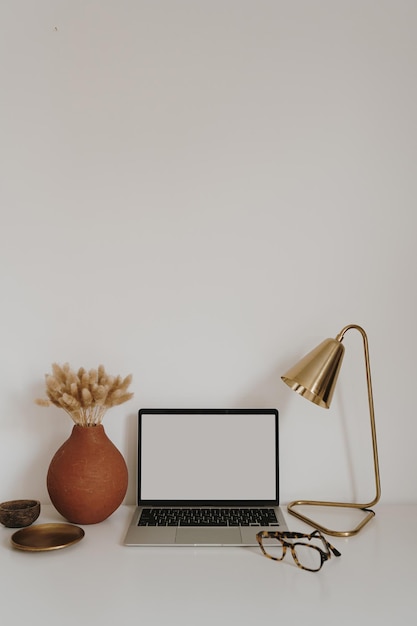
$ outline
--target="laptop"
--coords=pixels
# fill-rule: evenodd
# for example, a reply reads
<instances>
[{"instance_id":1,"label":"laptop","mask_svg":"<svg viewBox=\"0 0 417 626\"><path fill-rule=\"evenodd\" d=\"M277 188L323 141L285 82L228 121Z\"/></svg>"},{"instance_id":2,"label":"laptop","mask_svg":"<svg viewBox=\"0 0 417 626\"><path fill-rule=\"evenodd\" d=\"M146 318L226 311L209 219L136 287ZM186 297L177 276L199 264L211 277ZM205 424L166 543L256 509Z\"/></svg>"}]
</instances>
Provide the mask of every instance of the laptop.
<instances>
[{"instance_id":1,"label":"laptop","mask_svg":"<svg viewBox=\"0 0 417 626\"><path fill-rule=\"evenodd\" d=\"M288 530L279 503L278 411L274 409L157 409L139 409L138 419L137 506L124 540L126 546L246 546L257 545L255 534L261 530Z\"/></svg>"}]
</instances>

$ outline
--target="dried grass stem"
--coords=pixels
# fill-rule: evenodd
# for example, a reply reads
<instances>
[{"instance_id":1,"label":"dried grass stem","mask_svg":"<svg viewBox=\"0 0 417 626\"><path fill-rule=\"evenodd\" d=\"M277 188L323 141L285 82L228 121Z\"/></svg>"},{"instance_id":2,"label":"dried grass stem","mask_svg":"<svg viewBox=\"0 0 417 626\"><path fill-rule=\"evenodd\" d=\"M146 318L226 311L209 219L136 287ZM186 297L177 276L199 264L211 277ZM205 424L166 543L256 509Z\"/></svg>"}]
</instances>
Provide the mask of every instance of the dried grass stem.
<instances>
[{"instance_id":1,"label":"dried grass stem","mask_svg":"<svg viewBox=\"0 0 417 626\"><path fill-rule=\"evenodd\" d=\"M119 405L131 399L133 395L128 389L132 380L132 374L124 378L107 375L104 366L100 364L97 369L91 369L87 371L83 368L79 368L77 373L71 369L68 362L61 366L55 362L52 366L52 374L45 374L47 400L43 399L35 400L40 406L47 406L52 404L65 410L77 425L90 427L101 424L106 411L113 406Z\"/></svg>"}]
</instances>

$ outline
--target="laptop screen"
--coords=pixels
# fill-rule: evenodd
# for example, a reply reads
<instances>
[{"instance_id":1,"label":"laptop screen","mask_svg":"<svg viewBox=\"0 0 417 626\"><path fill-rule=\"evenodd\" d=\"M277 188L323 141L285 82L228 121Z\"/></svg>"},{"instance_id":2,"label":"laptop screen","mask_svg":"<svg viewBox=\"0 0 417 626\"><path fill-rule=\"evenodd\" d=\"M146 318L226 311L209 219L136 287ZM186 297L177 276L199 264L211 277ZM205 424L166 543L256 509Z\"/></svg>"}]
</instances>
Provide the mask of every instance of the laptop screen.
<instances>
[{"instance_id":1,"label":"laptop screen","mask_svg":"<svg viewBox=\"0 0 417 626\"><path fill-rule=\"evenodd\" d=\"M278 413L275 409L181 410L143 409L139 411L138 494L138 504L159 502L176 503L234 503L249 504L253 503L278 504Z\"/></svg>"}]
</instances>

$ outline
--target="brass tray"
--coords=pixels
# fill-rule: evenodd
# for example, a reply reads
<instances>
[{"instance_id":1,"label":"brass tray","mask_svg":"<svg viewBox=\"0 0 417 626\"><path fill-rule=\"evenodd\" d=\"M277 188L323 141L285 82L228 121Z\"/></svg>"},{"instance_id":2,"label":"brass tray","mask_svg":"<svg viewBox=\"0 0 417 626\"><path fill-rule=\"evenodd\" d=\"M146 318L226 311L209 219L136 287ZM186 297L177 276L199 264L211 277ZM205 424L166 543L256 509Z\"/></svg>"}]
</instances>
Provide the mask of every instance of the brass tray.
<instances>
[{"instance_id":1,"label":"brass tray","mask_svg":"<svg viewBox=\"0 0 417 626\"><path fill-rule=\"evenodd\" d=\"M63 523L48 523L44 524L39 524L19 530L11 536L11 542L14 547L21 550L37 552L36 551L56 550L67 547L81 540L85 534L83 529L75 525Z\"/></svg>"}]
</instances>

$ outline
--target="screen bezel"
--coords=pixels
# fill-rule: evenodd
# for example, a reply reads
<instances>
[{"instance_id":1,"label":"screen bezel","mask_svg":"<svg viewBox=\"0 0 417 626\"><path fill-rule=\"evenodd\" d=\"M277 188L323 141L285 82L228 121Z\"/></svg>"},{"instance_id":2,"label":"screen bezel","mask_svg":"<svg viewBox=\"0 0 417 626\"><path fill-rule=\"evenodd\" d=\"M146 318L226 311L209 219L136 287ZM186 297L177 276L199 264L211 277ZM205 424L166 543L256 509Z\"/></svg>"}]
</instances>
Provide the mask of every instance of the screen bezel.
<instances>
[{"instance_id":1,"label":"screen bezel","mask_svg":"<svg viewBox=\"0 0 417 626\"><path fill-rule=\"evenodd\" d=\"M245 408L241 409L179 409L150 408L138 410L137 464L137 502L138 506L176 506L180 507L203 506L213 507L230 506L279 506L279 435L278 420L279 414L277 409L270 409L266 408L256 409ZM186 415L194 414L205 415L214 414L218 415L237 414L243 414L274 415L275 438L275 498L266 500L229 500L161 500L141 499L141 448L142 416L151 414L188 414Z\"/></svg>"}]
</instances>

